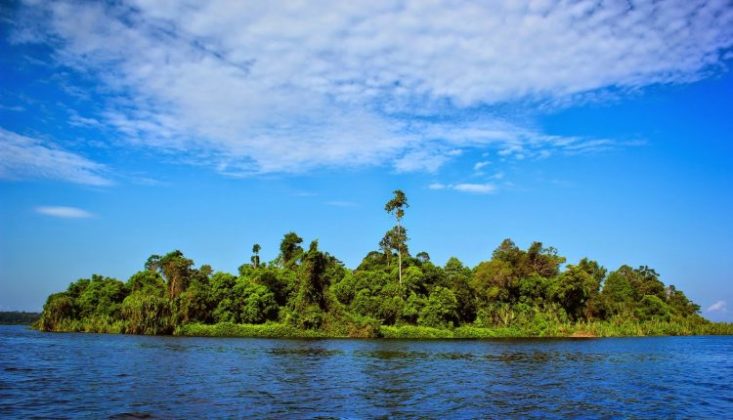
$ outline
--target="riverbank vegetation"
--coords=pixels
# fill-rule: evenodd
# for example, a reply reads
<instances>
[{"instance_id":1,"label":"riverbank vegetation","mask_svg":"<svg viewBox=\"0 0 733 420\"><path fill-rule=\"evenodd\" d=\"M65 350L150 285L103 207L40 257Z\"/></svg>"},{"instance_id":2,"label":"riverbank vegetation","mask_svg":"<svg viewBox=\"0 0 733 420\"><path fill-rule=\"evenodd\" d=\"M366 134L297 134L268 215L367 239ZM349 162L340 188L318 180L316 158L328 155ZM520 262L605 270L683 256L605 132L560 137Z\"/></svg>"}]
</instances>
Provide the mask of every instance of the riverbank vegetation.
<instances>
[{"instance_id":1,"label":"riverbank vegetation","mask_svg":"<svg viewBox=\"0 0 733 420\"><path fill-rule=\"evenodd\" d=\"M237 274L216 272L208 265L197 266L180 251L149 257L142 269L125 282L99 275L73 282L66 291L49 296L36 327L45 331L76 331L137 334L168 334L200 336L449 338L681 335L706 334L733 334L733 324L710 323L699 314L699 307L673 285L665 285L653 268L622 266L610 272L588 257L569 264L554 248L535 242L524 250L506 238L486 260L470 268L453 256L443 266L432 263L428 252L410 253L406 226L402 223L408 204L406 195L398 190L384 208L395 217L396 225L387 231L378 243L379 248L367 254L356 269L349 269L334 256L321 250L316 239L303 248L303 239L292 231L283 236L277 258L267 263L260 260L261 245L255 244L248 262L240 266Z\"/></svg>"},{"instance_id":2,"label":"riverbank vegetation","mask_svg":"<svg viewBox=\"0 0 733 420\"><path fill-rule=\"evenodd\" d=\"M0 325L29 325L34 323L38 321L41 314L37 312L11 311L0 311Z\"/></svg>"}]
</instances>

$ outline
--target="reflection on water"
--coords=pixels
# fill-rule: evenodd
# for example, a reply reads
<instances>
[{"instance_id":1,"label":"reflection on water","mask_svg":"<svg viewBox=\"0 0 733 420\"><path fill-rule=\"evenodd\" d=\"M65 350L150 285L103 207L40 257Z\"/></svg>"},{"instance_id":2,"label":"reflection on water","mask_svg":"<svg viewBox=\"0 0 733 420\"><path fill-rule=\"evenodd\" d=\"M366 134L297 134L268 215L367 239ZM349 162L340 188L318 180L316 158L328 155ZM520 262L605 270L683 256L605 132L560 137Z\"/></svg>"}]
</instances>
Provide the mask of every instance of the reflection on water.
<instances>
[{"instance_id":1,"label":"reflection on water","mask_svg":"<svg viewBox=\"0 0 733 420\"><path fill-rule=\"evenodd\" d=\"M306 416L365 417L383 416L474 417L535 416L566 417L728 417L733 410L733 337L679 337L579 340L410 341L390 340L286 340L187 338L42 333L15 326L0 326L0 417L94 417L139 418L157 417Z\"/></svg>"}]
</instances>

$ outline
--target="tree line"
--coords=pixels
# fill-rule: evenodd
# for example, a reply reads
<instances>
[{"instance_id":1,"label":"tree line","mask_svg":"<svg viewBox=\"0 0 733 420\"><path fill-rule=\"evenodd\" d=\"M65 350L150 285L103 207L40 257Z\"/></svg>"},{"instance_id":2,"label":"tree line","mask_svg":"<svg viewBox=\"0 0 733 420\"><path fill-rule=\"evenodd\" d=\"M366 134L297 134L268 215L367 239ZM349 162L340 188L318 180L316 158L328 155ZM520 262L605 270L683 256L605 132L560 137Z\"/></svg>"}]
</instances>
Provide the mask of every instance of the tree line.
<instances>
[{"instance_id":1,"label":"tree line","mask_svg":"<svg viewBox=\"0 0 733 420\"><path fill-rule=\"evenodd\" d=\"M385 206L385 211L395 217L395 225L384 234L376 250L369 252L355 269L348 269L339 259L320 249L317 239L304 246L304 240L294 232L285 233L281 241L277 258L269 262L260 261L260 244L253 245L249 262L240 266L237 274L216 272L208 265L197 266L179 250L149 257L142 270L132 275L126 282L98 275L71 283L67 290L48 297L37 327L47 331L93 331L138 334L172 334L184 325L228 323L288 325L301 330L318 330L341 336L375 336L381 326L411 325L447 329L463 326L482 328L522 327L533 332L563 324L583 322L624 322L707 323L699 314L700 308L673 285L665 285L656 271L646 266L632 267L624 265L611 272L587 257L570 265L554 248L535 242L523 250L509 239L502 241L488 259L471 268L453 256L442 266L434 264L427 252L410 253L409 240L403 221L408 204L406 195L398 189Z\"/></svg>"},{"instance_id":2,"label":"tree line","mask_svg":"<svg viewBox=\"0 0 733 420\"><path fill-rule=\"evenodd\" d=\"M41 314L37 312L13 311L0 311L0 325L17 325L26 324L30 325L38 321Z\"/></svg>"}]
</instances>

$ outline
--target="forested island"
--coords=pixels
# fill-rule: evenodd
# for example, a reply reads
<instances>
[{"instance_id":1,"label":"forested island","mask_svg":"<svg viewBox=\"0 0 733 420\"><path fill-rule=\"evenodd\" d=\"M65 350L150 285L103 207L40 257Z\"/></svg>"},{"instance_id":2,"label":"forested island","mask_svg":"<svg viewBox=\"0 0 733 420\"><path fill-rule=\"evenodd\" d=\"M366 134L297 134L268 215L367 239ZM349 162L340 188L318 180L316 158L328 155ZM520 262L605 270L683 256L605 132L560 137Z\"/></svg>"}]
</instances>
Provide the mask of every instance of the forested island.
<instances>
[{"instance_id":1,"label":"forested island","mask_svg":"<svg viewBox=\"0 0 733 420\"><path fill-rule=\"evenodd\" d=\"M506 238L493 252L490 259L470 268L453 256L442 266L432 263L428 252L410 253L407 231L402 222L408 202L404 192L397 190L384 209L395 218L395 226L384 234L376 251L369 252L355 269L349 269L334 256L319 249L317 239L304 248L302 238L292 231L283 236L277 258L267 263L260 260L261 245L253 244L250 261L240 266L237 274L216 272L208 265L197 266L180 251L152 256L144 263L144 269L132 275L126 282L99 275L73 282L66 291L50 295L35 326L42 331L72 332L76 331L160 335L284 337L486 338L495 337L582 337L718 334L733 334L733 324L713 323L700 316L698 307L673 285L665 285L654 270L645 266L635 268L625 265L611 272L587 257L571 265L555 249L534 241L525 251Z\"/></svg>"}]
</instances>

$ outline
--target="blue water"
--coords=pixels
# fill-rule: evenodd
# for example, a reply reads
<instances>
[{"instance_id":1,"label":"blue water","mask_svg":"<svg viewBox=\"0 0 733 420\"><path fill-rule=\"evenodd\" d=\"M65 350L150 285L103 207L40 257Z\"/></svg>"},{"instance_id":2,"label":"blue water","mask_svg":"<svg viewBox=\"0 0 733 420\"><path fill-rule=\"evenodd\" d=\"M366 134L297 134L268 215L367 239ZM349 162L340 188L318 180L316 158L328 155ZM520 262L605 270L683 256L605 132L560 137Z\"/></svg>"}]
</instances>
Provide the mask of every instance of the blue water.
<instances>
[{"instance_id":1,"label":"blue water","mask_svg":"<svg viewBox=\"0 0 733 420\"><path fill-rule=\"evenodd\" d=\"M451 418L482 417L566 417L724 418L733 416L733 337L684 337L552 340L430 341L362 340L284 340L153 337L113 335L40 333L21 326L0 326L0 418L56 417L240 417L244 416L303 417L447 416Z\"/></svg>"}]
</instances>

